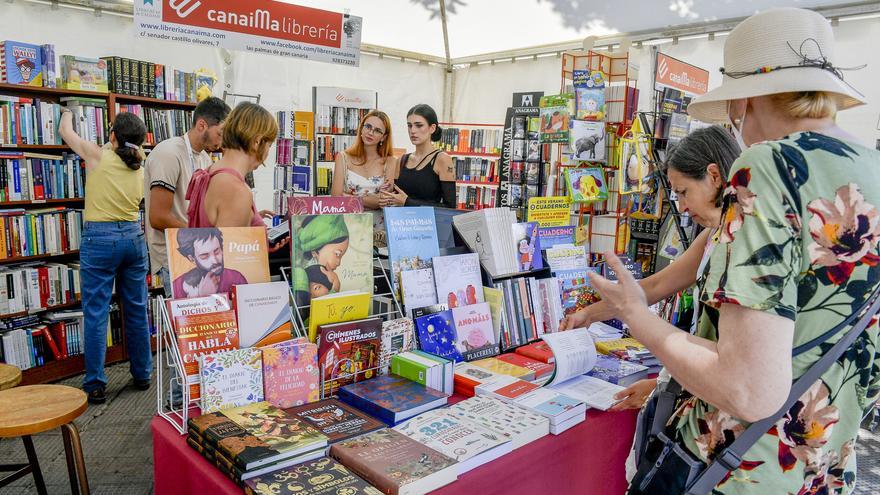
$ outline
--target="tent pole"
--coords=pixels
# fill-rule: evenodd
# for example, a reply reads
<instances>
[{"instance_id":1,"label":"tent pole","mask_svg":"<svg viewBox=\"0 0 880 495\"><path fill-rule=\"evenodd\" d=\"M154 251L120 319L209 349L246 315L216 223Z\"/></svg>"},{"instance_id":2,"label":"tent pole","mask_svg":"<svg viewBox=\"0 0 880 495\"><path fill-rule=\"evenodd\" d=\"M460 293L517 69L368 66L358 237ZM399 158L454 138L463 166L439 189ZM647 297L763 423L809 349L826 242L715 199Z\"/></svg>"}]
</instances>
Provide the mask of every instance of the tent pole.
<instances>
[{"instance_id":1,"label":"tent pole","mask_svg":"<svg viewBox=\"0 0 880 495\"><path fill-rule=\"evenodd\" d=\"M441 22L443 35L445 54L445 64L443 104L443 108L444 120L448 122L453 121L453 107L455 91L454 76L450 53L445 0L439 0Z\"/></svg>"}]
</instances>

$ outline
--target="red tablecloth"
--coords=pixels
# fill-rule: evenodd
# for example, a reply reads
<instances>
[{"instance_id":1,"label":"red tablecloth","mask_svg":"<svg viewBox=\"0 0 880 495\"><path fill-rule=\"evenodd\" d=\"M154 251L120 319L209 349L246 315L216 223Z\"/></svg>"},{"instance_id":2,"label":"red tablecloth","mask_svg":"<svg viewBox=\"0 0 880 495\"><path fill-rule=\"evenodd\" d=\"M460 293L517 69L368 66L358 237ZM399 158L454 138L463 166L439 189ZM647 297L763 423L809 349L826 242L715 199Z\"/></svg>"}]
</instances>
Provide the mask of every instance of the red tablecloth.
<instances>
[{"instance_id":1,"label":"red tablecloth","mask_svg":"<svg viewBox=\"0 0 880 495\"><path fill-rule=\"evenodd\" d=\"M624 463L630 449L634 431L636 411L606 413L589 410L586 421L559 435L549 435L465 474L454 483L432 493L436 495L464 494L469 495L520 495L611 495L624 493L626 488ZM154 460L154 486L156 495L197 494L241 494L242 490L186 444L186 437L181 435L163 418L156 416L152 421Z\"/></svg>"}]
</instances>

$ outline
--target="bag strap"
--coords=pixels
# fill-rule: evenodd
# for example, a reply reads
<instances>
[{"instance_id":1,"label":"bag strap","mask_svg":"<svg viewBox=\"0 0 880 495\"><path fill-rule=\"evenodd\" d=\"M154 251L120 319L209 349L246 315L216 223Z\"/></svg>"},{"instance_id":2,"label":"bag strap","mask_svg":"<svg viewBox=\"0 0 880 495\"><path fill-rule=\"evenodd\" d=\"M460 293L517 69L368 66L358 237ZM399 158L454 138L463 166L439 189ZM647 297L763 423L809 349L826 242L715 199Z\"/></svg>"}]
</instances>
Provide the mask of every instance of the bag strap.
<instances>
[{"instance_id":1,"label":"bag strap","mask_svg":"<svg viewBox=\"0 0 880 495\"><path fill-rule=\"evenodd\" d=\"M853 320L862 315L852 328L827 352L817 361L793 384L788 398L783 406L773 415L752 424L729 446L720 452L716 457L696 479L686 492L687 495L706 495L730 472L739 468L746 452L772 427L775 422L787 412L820 377L853 343L869 324L872 318L880 309L880 287L878 287L860 309L851 315L833 329L818 338L826 338L840 330Z\"/></svg>"}]
</instances>

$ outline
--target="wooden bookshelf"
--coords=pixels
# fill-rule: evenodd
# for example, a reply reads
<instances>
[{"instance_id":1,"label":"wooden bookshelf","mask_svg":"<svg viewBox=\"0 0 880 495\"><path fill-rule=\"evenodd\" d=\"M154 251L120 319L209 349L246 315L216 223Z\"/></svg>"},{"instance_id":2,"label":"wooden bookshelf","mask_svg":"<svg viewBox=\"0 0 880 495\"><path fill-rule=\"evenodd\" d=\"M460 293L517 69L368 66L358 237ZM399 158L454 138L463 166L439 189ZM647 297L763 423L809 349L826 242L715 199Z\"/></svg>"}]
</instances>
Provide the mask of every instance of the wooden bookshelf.
<instances>
[{"instance_id":1,"label":"wooden bookshelf","mask_svg":"<svg viewBox=\"0 0 880 495\"><path fill-rule=\"evenodd\" d=\"M79 250L70 251L54 254L46 254L40 255L19 257L7 258L0 259L0 264L16 263L48 259L57 257L66 256L79 255Z\"/></svg>"},{"instance_id":2,"label":"wooden bookshelf","mask_svg":"<svg viewBox=\"0 0 880 495\"><path fill-rule=\"evenodd\" d=\"M15 207L40 206L50 204L59 204L80 203L84 202L84 198L66 198L46 199L0 202L0 208Z\"/></svg>"},{"instance_id":3,"label":"wooden bookshelf","mask_svg":"<svg viewBox=\"0 0 880 495\"><path fill-rule=\"evenodd\" d=\"M14 84L0 83L0 93L21 93L26 94L62 97L81 97L106 99L111 94L106 92L102 92L74 90L59 88L49 88L45 87L29 86Z\"/></svg>"},{"instance_id":4,"label":"wooden bookshelf","mask_svg":"<svg viewBox=\"0 0 880 495\"><path fill-rule=\"evenodd\" d=\"M21 144L5 143L0 145L0 151L3 151L4 149L21 150L54 150L69 151L71 147L64 145L34 144Z\"/></svg>"},{"instance_id":5,"label":"wooden bookshelf","mask_svg":"<svg viewBox=\"0 0 880 495\"><path fill-rule=\"evenodd\" d=\"M442 148L438 148L442 151L452 156L466 156L479 157L496 158L500 158L500 154L488 153L475 153L471 152L449 151L443 150Z\"/></svg>"},{"instance_id":6,"label":"wooden bookshelf","mask_svg":"<svg viewBox=\"0 0 880 495\"><path fill-rule=\"evenodd\" d=\"M83 355L76 355L60 360L47 361L44 365L28 369L22 371L22 380L21 385L28 385L52 382L56 381L83 373L85 370ZM116 362L123 361L127 359L123 344L120 343L107 348L106 353L105 364L111 364Z\"/></svg>"},{"instance_id":7,"label":"wooden bookshelf","mask_svg":"<svg viewBox=\"0 0 880 495\"><path fill-rule=\"evenodd\" d=\"M51 306L44 308L35 308L22 312L0 315L0 319L5 319L19 317L44 312L61 310L74 308L80 305L82 301L78 300L74 302Z\"/></svg>"},{"instance_id":8,"label":"wooden bookshelf","mask_svg":"<svg viewBox=\"0 0 880 495\"><path fill-rule=\"evenodd\" d=\"M115 112L115 106L117 103L124 104L140 104L144 106L151 107L180 108L183 109L194 109L198 104L194 102L167 100L148 97L135 96L116 93L109 93L108 105L111 109L111 114Z\"/></svg>"}]
</instances>

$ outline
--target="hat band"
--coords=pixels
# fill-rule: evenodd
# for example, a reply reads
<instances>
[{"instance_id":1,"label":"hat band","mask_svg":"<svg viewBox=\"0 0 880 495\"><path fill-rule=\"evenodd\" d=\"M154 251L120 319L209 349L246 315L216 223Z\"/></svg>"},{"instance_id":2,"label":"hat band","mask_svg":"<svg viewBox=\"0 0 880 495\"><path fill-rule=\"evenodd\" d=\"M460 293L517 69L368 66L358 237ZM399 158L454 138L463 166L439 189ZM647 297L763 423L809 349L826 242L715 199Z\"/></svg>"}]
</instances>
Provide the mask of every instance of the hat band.
<instances>
[{"instance_id":1,"label":"hat band","mask_svg":"<svg viewBox=\"0 0 880 495\"><path fill-rule=\"evenodd\" d=\"M866 64L861 66L846 68L836 67L825 57L817 40L813 38L808 38L801 43L799 50L795 50L791 43L787 42L788 47L802 60L797 65L763 66L751 71L727 71L723 66L719 70L724 75L736 79L758 74L762 74L785 69L800 68L818 68L830 72L842 81L844 81L842 71L857 70L865 68ZM804 51L804 45L810 42L814 43L818 52L820 57L810 58Z\"/></svg>"}]
</instances>

